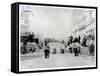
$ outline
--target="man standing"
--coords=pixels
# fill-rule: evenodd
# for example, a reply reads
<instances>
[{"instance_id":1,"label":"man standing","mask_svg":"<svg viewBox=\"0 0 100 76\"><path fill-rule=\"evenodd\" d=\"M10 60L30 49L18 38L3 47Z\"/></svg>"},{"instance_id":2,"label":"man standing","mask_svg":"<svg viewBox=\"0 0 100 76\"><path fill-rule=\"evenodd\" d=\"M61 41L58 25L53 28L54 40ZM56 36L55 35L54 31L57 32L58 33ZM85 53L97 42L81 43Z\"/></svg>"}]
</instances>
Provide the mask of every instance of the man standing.
<instances>
[{"instance_id":1,"label":"man standing","mask_svg":"<svg viewBox=\"0 0 100 76\"><path fill-rule=\"evenodd\" d=\"M86 45L87 39L85 35L83 38L83 46L86 47Z\"/></svg>"},{"instance_id":2,"label":"man standing","mask_svg":"<svg viewBox=\"0 0 100 76\"><path fill-rule=\"evenodd\" d=\"M48 46L46 46L46 48L44 50L45 58L49 58L49 55L50 51Z\"/></svg>"},{"instance_id":3,"label":"man standing","mask_svg":"<svg viewBox=\"0 0 100 76\"><path fill-rule=\"evenodd\" d=\"M92 39L89 39L88 42L88 48L91 56L94 56L95 48L95 47L94 43Z\"/></svg>"},{"instance_id":4,"label":"man standing","mask_svg":"<svg viewBox=\"0 0 100 76\"><path fill-rule=\"evenodd\" d=\"M80 52L80 47L78 42L76 42L75 44L74 42L73 51L75 56L78 56Z\"/></svg>"}]
</instances>

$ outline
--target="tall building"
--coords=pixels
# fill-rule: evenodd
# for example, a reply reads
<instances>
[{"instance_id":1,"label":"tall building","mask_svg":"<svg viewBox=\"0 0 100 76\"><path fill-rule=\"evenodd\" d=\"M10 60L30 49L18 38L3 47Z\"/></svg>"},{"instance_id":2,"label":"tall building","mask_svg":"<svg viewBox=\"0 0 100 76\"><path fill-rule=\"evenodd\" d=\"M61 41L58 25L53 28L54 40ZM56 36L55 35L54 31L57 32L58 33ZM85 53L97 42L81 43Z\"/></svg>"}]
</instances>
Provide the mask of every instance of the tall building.
<instances>
[{"instance_id":1,"label":"tall building","mask_svg":"<svg viewBox=\"0 0 100 76\"><path fill-rule=\"evenodd\" d=\"M28 32L30 31L30 20L29 22L30 14L31 12L30 7L23 7L25 6L21 7L20 16L20 23L21 29L21 33Z\"/></svg>"},{"instance_id":2,"label":"tall building","mask_svg":"<svg viewBox=\"0 0 100 76\"><path fill-rule=\"evenodd\" d=\"M84 11L80 13L78 13L78 15L75 14L77 18L77 23L75 24L77 27L73 32L73 34L77 35L75 36L80 35L81 37L85 35L87 36L90 35L94 35L95 37L96 31L96 20L95 11L91 10L86 11L88 10ZM75 23L75 22L74 21L74 23Z\"/></svg>"}]
</instances>

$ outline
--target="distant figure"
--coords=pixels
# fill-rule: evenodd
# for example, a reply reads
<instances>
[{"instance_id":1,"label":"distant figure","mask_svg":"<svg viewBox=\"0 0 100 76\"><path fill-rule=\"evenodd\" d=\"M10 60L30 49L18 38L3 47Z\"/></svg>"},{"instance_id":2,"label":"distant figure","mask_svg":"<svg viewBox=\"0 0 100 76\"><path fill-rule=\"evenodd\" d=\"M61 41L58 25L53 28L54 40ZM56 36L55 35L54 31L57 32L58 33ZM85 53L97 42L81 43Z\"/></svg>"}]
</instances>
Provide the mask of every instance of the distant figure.
<instances>
[{"instance_id":1,"label":"distant figure","mask_svg":"<svg viewBox=\"0 0 100 76\"><path fill-rule=\"evenodd\" d=\"M69 47L70 53L73 53L72 50L71 44Z\"/></svg>"},{"instance_id":2,"label":"distant figure","mask_svg":"<svg viewBox=\"0 0 100 76\"><path fill-rule=\"evenodd\" d=\"M64 49L62 47L61 52L61 54L64 54Z\"/></svg>"},{"instance_id":3,"label":"distant figure","mask_svg":"<svg viewBox=\"0 0 100 76\"><path fill-rule=\"evenodd\" d=\"M74 48L74 55L77 56L78 56L78 52L77 48Z\"/></svg>"},{"instance_id":4,"label":"distant figure","mask_svg":"<svg viewBox=\"0 0 100 76\"><path fill-rule=\"evenodd\" d=\"M80 47L78 42L77 41L74 45L73 50L75 56L78 56L80 52Z\"/></svg>"},{"instance_id":5,"label":"distant figure","mask_svg":"<svg viewBox=\"0 0 100 76\"><path fill-rule=\"evenodd\" d=\"M79 35L78 40L78 42L79 44L81 39Z\"/></svg>"},{"instance_id":6,"label":"distant figure","mask_svg":"<svg viewBox=\"0 0 100 76\"><path fill-rule=\"evenodd\" d=\"M73 40L73 36L70 36L70 42L72 45Z\"/></svg>"},{"instance_id":7,"label":"distant figure","mask_svg":"<svg viewBox=\"0 0 100 76\"><path fill-rule=\"evenodd\" d=\"M72 47L71 46L73 42L73 38L72 34L69 38L68 44L70 52L71 54L72 52Z\"/></svg>"},{"instance_id":8,"label":"distant figure","mask_svg":"<svg viewBox=\"0 0 100 76\"><path fill-rule=\"evenodd\" d=\"M53 54L56 54L57 51L55 47L53 50Z\"/></svg>"},{"instance_id":9,"label":"distant figure","mask_svg":"<svg viewBox=\"0 0 100 76\"><path fill-rule=\"evenodd\" d=\"M49 47L46 47L44 51L45 57L45 58L49 58L49 54L50 52Z\"/></svg>"},{"instance_id":10,"label":"distant figure","mask_svg":"<svg viewBox=\"0 0 100 76\"><path fill-rule=\"evenodd\" d=\"M93 56L95 51L95 46L93 40L89 39L88 45L89 51L91 56Z\"/></svg>"},{"instance_id":11,"label":"distant figure","mask_svg":"<svg viewBox=\"0 0 100 76\"><path fill-rule=\"evenodd\" d=\"M83 38L82 44L85 48L86 46L87 39L85 35Z\"/></svg>"}]
</instances>

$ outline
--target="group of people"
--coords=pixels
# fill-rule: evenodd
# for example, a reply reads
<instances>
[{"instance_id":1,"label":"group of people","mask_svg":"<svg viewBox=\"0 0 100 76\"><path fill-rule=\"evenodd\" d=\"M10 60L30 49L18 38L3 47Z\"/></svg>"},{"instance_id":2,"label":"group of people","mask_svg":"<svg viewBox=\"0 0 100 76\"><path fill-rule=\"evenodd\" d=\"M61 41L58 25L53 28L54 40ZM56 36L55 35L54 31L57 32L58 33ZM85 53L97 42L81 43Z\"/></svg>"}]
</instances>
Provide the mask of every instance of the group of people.
<instances>
[{"instance_id":1,"label":"group of people","mask_svg":"<svg viewBox=\"0 0 100 76\"><path fill-rule=\"evenodd\" d=\"M45 58L49 58L50 53L50 49L49 46L45 46L44 52ZM56 54L57 53L57 49L55 48L54 47L52 54ZM60 54L64 54L64 49L60 49Z\"/></svg>"},{"instance_id":2,"label":"group of people","mask_svg":"<svg viewBox=\"0 0 100 76\"><path fill-rule=\"evenodd\" d=\"M72 38L74 37L72 36L70 36L69 39L68 44L70 52L70 53L74 53L75 56L78 56L80 52L80 48L79 44L81 43L81 37L80 36Z\"/></svg>"},{"instance_id":3,"label":"group of people","mask_svg":"<svg viewBox=\"0 0 100 76\"><path fill-rule=\"evenodd\" d=\"M79 36L77 37L70 36L69 39L67 46L69 46L69 49L70 53L74 53L75 56L78 56L81 51L87 51L84 49L85 50L81 50L81 47L86 48L88 49L89 55L94 56L95 48L94 40L87 36L84 36L83 38ZM45 46L44 52L45 56L45 58L49 58L50 50L49 46ZM54 50L55 52L55 49Z\"/></svg>"},{"instance_id":4,"label":"group of people","mask_svg":"<svg viewBox=\"0 0 100 76\"><path fill-rule=\"evenodd\" d=\"M74 53L75 56L78 56L81 51L81 47L87 47L90 54L90 55L94 55L95 50L94 37L90 35L91 36L87 36L81 37L82 36L74 37L72 35L70 36L69 37L67 45L63 45L66 47L69 46L69 49L70 53ZM35 47L37 46L37 48L42 49L43 48L43 44L42 46L39 46L40 45L39 40L39 39L35 37L34 33L31 34L23 36L25 35L22 35L21 38L21 44L22 42L21 49L21 53L24 54L30 52L35 52L36 50L34 47ZM45 58L49 58L50 50L49 46L47 46L48 42L47 41L43 42L45 43L44 47L45 46L44 52L45 56ZM64 49L61 49L61 54L65 53L64 52ZM56 53L56 49L54 49L54 55ZM36 42L36 46L35 44ZM62 44L64 44L63 42ZM33 47L33 45L35 46Z\"/></svg>"},{"instance_id":5,"label":"group of people","mask_svg":"<svg viewBox=\"0 0 100 76\"><path fill-rule=\"evenodd\" d=\"M69 37L68 46L71 46L69 47L70 53L74 53L75 56L78 56L81 51L81 47L87 47L90 55L94 55L95 47L94 41L91 37L85 36L82 38L80 36L72 38L74 37L72 36ZM73 47L73 45L74 45L74 46Z\"/></svg>"}]
</instances>

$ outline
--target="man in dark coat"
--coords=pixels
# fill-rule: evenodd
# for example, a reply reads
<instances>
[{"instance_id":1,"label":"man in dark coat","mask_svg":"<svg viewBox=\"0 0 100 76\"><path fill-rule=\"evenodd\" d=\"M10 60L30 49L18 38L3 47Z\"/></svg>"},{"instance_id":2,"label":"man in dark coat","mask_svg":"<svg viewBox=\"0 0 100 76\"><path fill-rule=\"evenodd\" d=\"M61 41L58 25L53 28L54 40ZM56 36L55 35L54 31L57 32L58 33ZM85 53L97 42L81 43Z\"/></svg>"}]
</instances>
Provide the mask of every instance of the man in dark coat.
<instances>
[{"instance_id":1,"label":"man in dark coat","mask_svg":"<svg viewBox=\"0 0 100 76\"><path fill-rule=\"evenodd\" d=\"M49 58L49 54L50 52L49 47L46 47L44 51L45 57L45 58Z\"/></svg>"},{"instance_id":2,"label":"man in dark coat","mask_svg":"<svg viewBox=\"0 0 100 76\"><path fill-rule=\"evenodd\" d=\"M78 42L77 41L74 45L73 50L75 56L78 56L80 52L81 49Z\"/></svg>"},{"instance_id":3,"label":"man in dark coat","mask_svg":"<svg viewBox=\"0 0 100 76\"><path fill-rule=\"evenodd\" d=\"M89 39L88 47L89 49L90 55L93 56L95 51L95 46L93 40Z\"/></svg>"},{"instance_id":4,"label":"man in dark coat","mask_svg":"<svg viewBox=\"0 0 100 76\"><path fill-rule=\"evenodd\" d=\"M86 45L87 39L85 35L83 38L83 46L86 47Z\"/></svg>"}]
</instances>

